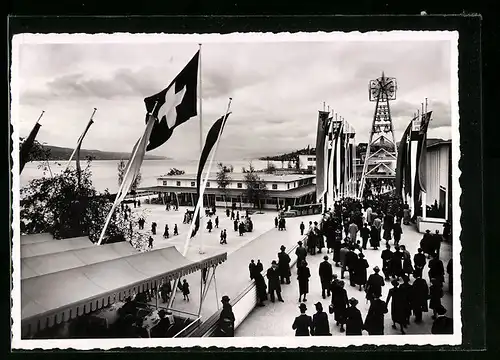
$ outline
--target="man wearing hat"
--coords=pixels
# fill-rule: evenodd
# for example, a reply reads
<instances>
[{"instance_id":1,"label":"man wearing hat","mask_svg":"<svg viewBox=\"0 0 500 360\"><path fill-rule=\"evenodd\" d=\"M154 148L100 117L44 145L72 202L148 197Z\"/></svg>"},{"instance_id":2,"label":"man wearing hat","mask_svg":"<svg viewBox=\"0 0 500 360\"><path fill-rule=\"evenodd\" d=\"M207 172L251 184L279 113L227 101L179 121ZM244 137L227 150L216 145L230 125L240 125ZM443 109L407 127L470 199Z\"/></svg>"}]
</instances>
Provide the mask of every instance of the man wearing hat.
<instances>
[{"instance_id":1,"label":"man wearing hat","mask_svg":"<svg viewBox=\"0 0 500 360\"><path fill-rule=\"evenodd\" d=\"M268 285L268 289L270 296L271 302L275 303L275 291L279 302L284 302L284 301L281 296L281 288L280 283L278 266L277 262L273 259L271 267L267 270Z\"/></svg>"},{"instance_id":2,"label":"man wearing hat","mask_svg":"<svg viewBox=\"0 0 500 360\"><path fill-rule=\"evenodd\" d=\"M307 256L307 250L301 245L303 245L302 241L298 241L298 246L296 249L295 253L297 257L297 263L296 261L297 267L303 262L301 261L305 261Z\"/></svg>"},{"instance_id":3,"label":"man wearing hat","mask_svg":"<svg viewBox=\"0 0 500 360\"><path fill-rule=\"evenodd\" d=\"M411 294L411 308L412 308L416 323L422 323L422 312L428 312L428 308L429 288L426 280L422 279L422 275L421 272L415 272L414 276L415 279L412 285Z\"/></svg>"},{"instance_id":4,"label":"man wearing hat","mask_svg":"<svg viewBox=\"0 0 500 360\"><path fill-rule=\"evenodd\" d=\"M328 316L323 310L323 305L318 301L315 305L317 313L313 315L312 322L311 335L316 336L331 336L328 318Z\"/></svg>"},{"instance_id":5,"label":"man wearing hat","mask_svg":"<svg viewBox=\"0 0 500 360\"><path fill-rule=\"evenodd\" d=\"M440 306L437 310L438 317L435 320L432 326L431 333L434 334L453 334L453 319L446 316L445 315L447 311L443 306Z\"/></svg>"},{"instance_id":6,"label":"man wearing hat","mask_svg":"<svg viewBox=\"0 0 500 360\"><path fill-rule=\"evenodd\" d=\"M283 284L290 284L290 275L291 277L290 264L291 260L289 256L285 251L286 249L284 245L283 244L280 248L281 252L279 253L278 254L278 267L280 278L280 283Z\"/></svg>"},{"instance_id":7,"label":"man wearing hat","mask_svg":"<svg viewBox=\"0 0 500 360\"><path fill-rule=\"evenodd\" d=\"M219 322L219 327L221 336L226 337L234 337L234 327L235 317L230 303L230 298L226 295L224 295L221 300L223 307L221 311Z\"/></svg>"},{"instance_id":8,"label":"man wearing hat","mask_svg":"<svg viewBox=\"0 0 500 360\"><path fill-rule=\"evenodd\" d=\"M366 318L365 317L364 329L368 331L369 335L384 335L384 316L388 311L386 303L378 297L375 297L371 302Z\"/></svg>"},{"instance_id":9,"label":"man wearing hat","mask_svg":"<svg viewBox=\"0 0 500 360\"><path fill-rule=\"evenodd\" d=\"M372 301L373 299L381 297L382 293L382 286L385 286L385 282L383 277L379 274L380 270L378 266L375 266L373 269L374 273L370 275L367 281L366 286L366 300Z\"/></svg>"},{"instance_id":10,"label":"man wearing hat","mask_svg":"<svg viewBox=\"0 0 500 360\"><path fill-rule=\"evenodd\" d=\"M310 331L312 328L312 318L308 315L305 313L307 309L306 305L302 302L299 307L300 311L301 314L297 317L296 317L292 326L292 329L295 330L295 336L310 336Z\"/></svg>"},{"instance_id":11,"label":"man wearing hat","mask_svg":"<svg viewBox=\"0 0 500 360\"><path fill-rule=\"evenodd\" d=\"M332 266L328 261L329 257L325 255L324 257L324 261L320 263L319 268L319 273L322 290L322 296L324 300L326 298L325 294L325 290L326 292L328 297L331 295L330 290L330 285L332 277L333 271Z\"/></svg>"},{"instance_id":12,"label":"man wearing hat","mask_svg":"<svg viewBox=\"0 0 500 360\"><path fill-rule=\"evenodd\" d=\"M357 308L358 300L353 297L349 300L349 306L345 312L346 330L346 335L362 335L363 326L363 322L362 318L361 313Z\"/></svg>"}]
</instances>

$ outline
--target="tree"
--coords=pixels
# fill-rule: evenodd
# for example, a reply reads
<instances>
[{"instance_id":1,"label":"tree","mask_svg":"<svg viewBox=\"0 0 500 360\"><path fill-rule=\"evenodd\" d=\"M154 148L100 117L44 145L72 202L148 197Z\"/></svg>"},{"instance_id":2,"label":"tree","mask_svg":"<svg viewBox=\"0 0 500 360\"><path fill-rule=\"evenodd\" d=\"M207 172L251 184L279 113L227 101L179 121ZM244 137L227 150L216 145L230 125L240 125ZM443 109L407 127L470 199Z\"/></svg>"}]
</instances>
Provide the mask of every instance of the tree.
<instances>
[{"instance_id":1,"label":"tree","mask_svg":"<svg viewBox=\"0 0 500 360\"><path fill-rule=\"evenodd\" d=\"M272 163L268 162L267 167L265 170L266 173L271 174L275 173L276 171L276 166Z\"/></svg>"},{"instance_id":2,"label":"tree","mask_svg":"<svg viewBox=\"0 0 500 360\"><path fill-rule=\"evenodd\" d=\"M250 161L249 168L245 174L245 179L247 196L250 202L253 204L254 208L257 207L260 211L262 208L262 200L266 198L267 194L267 187L264 181L263 181L255 170L251 162Z\"/></svg>"},{"instance_id":3,"label":"tree","mask_svg":"<svg viewBox=\"0 0 500 360\"><path fill-rule=\"evenodd\" d=\"M167 174L168 176L172 176L181 175L185 174L185 171L184 170L180 170L175 168L171 168Z\"/></svg>"},{"instance_id":4,"label":"tree","mask_svg":"<svg viewBox=\"0 0 500 360\"><path fill-rule=\"evenodd\" d=\"M221 162L217 164L217 165L219 169L216 176L218 187L220 189L224 199L225 206L227 205L226 201L226 197L228 193L228 191L227 186L230 184L231 180L231 176L228 174L231 172L229 167L226 166Z\"/></svg>"},{"instance_id":5,"label":"tree","mask_svg":"<svg viewBox=\"0 0 500 360\"><path fill-rule=\"evenodd\" d=\"M29 153L28 152L28 157L27 162L35 161L39 161L37 168L43 170L44 176L48 170L52 177L52 173L49 162L51 155L51 150L43 146L40 142L35 139ZM21 137L20 140L20 148L26 139Z\"/></svg>"},{"instance_id":6,"label":"tree","mask_svg":"<svg viewBox=\"0 0 500 360\"><path fill-rule=\"evenodd\" d=\"M29 234L49 232L57 239L84 236L88 236L93 242L97 243L114 200L107 190L103 193L97 193L92 184L90 167L88 166L80 172L80 183L78 187L78 170L69 169L52 177L47 177L31 180L20 192L21 197L20 206L20 219L21 233ZM136 239L138 241L146 242L145 235L130 231L130 223L136 223L139 215L133 213L126 221L123 213L116 211L108 225L105 242L113 242Z\"/></svg>"},{"instance_id":7,"label":"tree","mask_svg":"<svg viewBox=\"0 0 500 360\"><path fill-rule=\"evenodd\" d=\"M121 159L118 164L118 186L120 186L123 182L126 170L126 165L125 160ZM136 176L132 184L131 188L131 192L136 193L135 192L140 184L142 177L141 173L139 172Z\"/></svg>"}]
</instances>

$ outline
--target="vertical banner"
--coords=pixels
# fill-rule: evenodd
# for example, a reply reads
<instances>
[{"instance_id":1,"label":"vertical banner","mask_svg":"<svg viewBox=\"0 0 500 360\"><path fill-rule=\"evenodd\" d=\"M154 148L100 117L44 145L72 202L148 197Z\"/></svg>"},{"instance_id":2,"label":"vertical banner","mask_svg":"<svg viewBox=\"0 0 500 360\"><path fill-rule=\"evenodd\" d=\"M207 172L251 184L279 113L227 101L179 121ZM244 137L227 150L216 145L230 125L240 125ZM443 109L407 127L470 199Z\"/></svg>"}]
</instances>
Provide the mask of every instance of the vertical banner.
<instances>
[{"instance_id":1,"label":"vertical banner","mask_svg":"<svg viewBox=\"0 0 500 360\"><path fill-rule=\"evenodd\" d=\"M345 168L346 146L346 142L345 135L343 127L341 130L340 137L340 182L339 186L340 190L340 197L344 197L345 187L345 172L346 174Z\"/></svg>"},{"instance_id":2,"label":"vertical banner","mask_svg":"<svg viewBox=\"0 0 500 360\"><path fill-rule=\"evenodd\" d=\"M323 198L326 188L325 163L325 143L328 127L328 117L329 113L325 111L319 111L318 118L317 136L316 143L316 197L318 201Z\"/></svg>"}]
</instances>

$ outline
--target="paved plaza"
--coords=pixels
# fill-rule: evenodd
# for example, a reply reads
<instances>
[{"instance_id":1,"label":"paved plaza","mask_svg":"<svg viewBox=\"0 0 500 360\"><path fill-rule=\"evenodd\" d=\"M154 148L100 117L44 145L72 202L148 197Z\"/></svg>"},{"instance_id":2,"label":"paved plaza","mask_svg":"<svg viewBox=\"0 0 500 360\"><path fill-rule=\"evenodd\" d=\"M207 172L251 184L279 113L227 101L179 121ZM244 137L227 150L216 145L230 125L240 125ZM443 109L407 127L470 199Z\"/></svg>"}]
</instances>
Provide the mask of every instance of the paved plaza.
<instances>
[{"instance_id":1,"label":"paved plaza","mask_svg":"<svg viewBox=\"0 0 500 360\"><path fill-rule=\"evenodd\" d=\"M299 315L298 302L299 293L296 275L296 266L292 268L291 285L282 285L282 295L285 303L278 302L274 303L266 302L266 307L257 307L252 312L236 330L235 336L240 337L271 336L295 336L291 326L295 317ZM324 253L306 257L311 273L307 305L308 309L307 314L312 316L316 312L314 304L319 301L323 304L324 311L328 312L328 306L331 298L322 299L320 281L318 272L320 263L327 251L323 249ZM404 226L402 239L400 244L405 246L412 256L417 252L422 235L418 233L413 226ZM359 301L358 307L364 320L369 308L369 304L365 298L365 292L349 285L349 276L346 271L345 286L349 298L354 297ZM432 312L424 313L422 324L415 324L412 315L409 326L405 330L407 334L430 334L433 321ZM386 247L382 246L379 250L365 249L364 253L369 264L368 275L372 273L372 268L376 266L382 268L381 251ZM453 313L452 298L449 292L448 275L446 279L443 290L445 294L441 302L448 311L446 316L455 317L459 315ZM385 317L385 335L400 335L400 330L393 330L389 305L389 311ZM451 256L451 246L447 243L442 243L441 250L441 258L445 268ZM333 319L333 315L329 315L330 329L333 336L343 336L346 334L340 332ZM388 290L393 286L387 281L382 292L382 300L386 301ZM426 266L423 273L425 279L429 284L428 267ZM340 268L333 266L334 272L340 276ZM332 254L328 254L330 263L332 259ZM363 336L369 336L365 331ZM386 241L381 241L384 246Z\"/></svg>"},{"instance_id":2,"label":"paved plaza","mask_svg":"<svg viewBox=\"0 0 500 360\"><path fill-rule=\"evenodd\" d=\"M250 282L248 267L251 259L260 259L266 269L270 266L271 260L276 260L281 244L289 249L295 245L300 238L299 224L302 220L306 224L310 221L319 220L319 215L313 215L287 219L287 231L278 231L274 226L274 219L277 215L277 211L265 211L261 214L254 213L250 216L254 224L254 230L241 236L233 230L233 221L226 217L225 208L217 208L217 214L220 222L219 229L215 229L210 233L203 227L201 236L197 235L191 242L186 257L193 261L199 260L219 253L228 252L228 259L216 269L216 285L212 282L204 302L201 314L204 320L217 311L222 296L227 295L232 298L239 294ZM186 208L180 207L178 211L166 211L163 205L145 205L135 211L144 211L148 214L145 230L150 230L151 222L155 221L158 225L157 235L154 235L154 249L174 246L182 253L190 224L181 224ZM200 271L182 278L187 280L190 285L190 301L185 301L180 291L176 290L176 297L173 305L174 309L191 313L198 313L200 301ZM176 222L179 228L179 235L165 240L162 235L165 223L169 224L171 235ZM227 245L220 245L220 229L227 229ZM200 237L203 237L203 254L199 254L200 246ZM159 300L159 306L165 305ZM214 222L215 216L211 216Z\"/></svg>"}]
</instances>

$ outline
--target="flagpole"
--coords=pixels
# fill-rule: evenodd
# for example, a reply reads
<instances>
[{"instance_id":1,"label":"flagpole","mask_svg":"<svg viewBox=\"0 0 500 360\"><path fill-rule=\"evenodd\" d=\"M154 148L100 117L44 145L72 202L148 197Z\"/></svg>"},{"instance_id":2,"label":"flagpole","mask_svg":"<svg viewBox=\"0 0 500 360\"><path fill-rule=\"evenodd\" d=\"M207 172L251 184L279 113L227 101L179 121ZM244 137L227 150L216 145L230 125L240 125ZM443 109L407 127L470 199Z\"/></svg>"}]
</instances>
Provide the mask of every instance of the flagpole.
<instances>
[{"instance_id":1,"label":"flagpole","mask_svg":"<svg viewBox=\"0 0 500 360\"><path fill-rule=\"evenodd\" d=\"M38 124L44 114L45 111L43 110L40 115L37 121L36 120L36 124Z\"/></svg>"},{"instance_id":2,"label":"flagpole","mask_svg":"<svg viewBox=\"0 0 500 360\"><path fill-rule=\"evenodd\" d=\"M119 188L117 192L115 200L111 209L108 215L102 231L97 245L101 245L103 239L108 226L114 212L118 204L119 196L122 192L125 185L126 181L122 181L122 183ZM126 179L132 167L133 161L136 156L138 152L140 143L142 139L146 134L144 132L141 136L136 145L131 157L128 162L126 171L123 179ZM145 126L147 127L150 121L155 121L153 113L154 114L158 101L156 101L152 111L149 116L148 124Z\"/></svg>"},{"instance_id":3,"label":"flagpole","mask_svg":"<svg viewBox=\"0 0 500 360\"><path fill-rule=\"evenodd\" d=\"M208 168L208 170L203 178L202 178L199 197L193 214L193 221L192 221L188 231L185 244L182 253L183 256L186 256L192 239L191 235L193 232L195 225L197 214L200 213L200 222L199 227L200 238L203 231L201 221L202 199L210 173L211 168L213 164L220 142L221 137L229 112L232 99L233 98L229 98L229 102L223 122L218 135L218 138L211 156ZM173 304L175 296L175 292L173 292L168 304L169 309ZM180 278L177 278L174 282L173 288L176 289Z\"/></svg>"},{"instance_id":4,"label":"flagpole","mask_svg":"<svg viewBox=\"0 0 500 360\"><path fill-rule=\"evenodd\" d=\"M202 112L203 114L202 105L202 49L202 45L203 44L199 43L199 101L199 138L200 154L200 158L203 151L203 131ZM204 254L203 243L203 231L200 231L200 241L199 254ZM203 192L199 196L200 208L204 210L203 197ZM199 225L202 230L203 228L203 219L201 209L200 214ZM192 235L189 232L188 236Z\"/></svg>"},{"instance_id":5,"label":"flagpole","mask_svg":"<svg viewBox=\"0 0 500 360\"><path fill-rule=\"evenodd\" d=\"M77 150L78 144L73 151L68 161L65 171L68 170L68 169L73 158ZM95 107L91 116L89 122L93 121L93 118L95 114L97 109ZM78 143L80 140L79 138Z\"/></svg>"}]
</instances>

